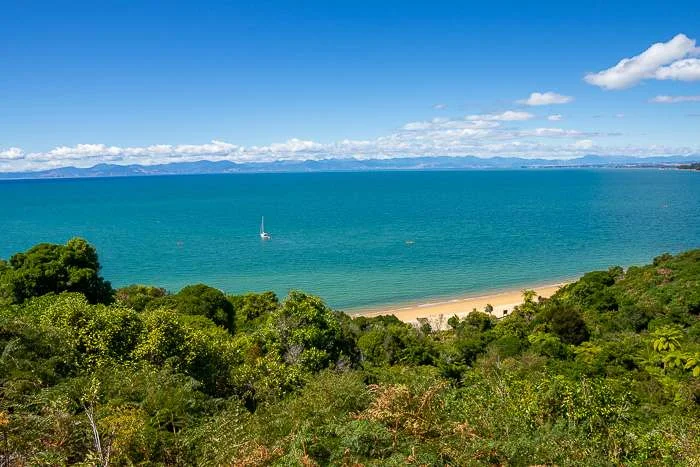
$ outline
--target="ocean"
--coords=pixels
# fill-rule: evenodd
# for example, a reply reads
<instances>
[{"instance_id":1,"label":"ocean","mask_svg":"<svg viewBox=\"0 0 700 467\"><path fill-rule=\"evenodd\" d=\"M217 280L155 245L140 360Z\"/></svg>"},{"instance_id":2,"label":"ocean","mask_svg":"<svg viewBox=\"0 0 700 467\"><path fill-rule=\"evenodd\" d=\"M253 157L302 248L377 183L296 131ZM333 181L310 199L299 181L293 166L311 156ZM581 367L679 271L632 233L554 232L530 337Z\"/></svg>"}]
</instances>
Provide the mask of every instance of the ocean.
<instances>
[{"instance_id":1,"label":"ocean","mask_svg":"<svg viewBox=\"0 0 700 467\"><path fill-rule=\"evenodd\" d=\"M82 236L96 246L103 266L103 275L117 287L135 283L157 285L175 291L187 284L205 283L231 293L272 290L282 296L294 288L322 296L332 307L349 310L368 306L432 300L564 281L591 270L648 263L658 254L700 247L700 172L641 169L530 169L514 170L199 175L88 179L0 181L0 259L41 242L64 242L74 236ZM258 234L262 215L272 240L262 241Z\"/></svg>"}]
</instances>

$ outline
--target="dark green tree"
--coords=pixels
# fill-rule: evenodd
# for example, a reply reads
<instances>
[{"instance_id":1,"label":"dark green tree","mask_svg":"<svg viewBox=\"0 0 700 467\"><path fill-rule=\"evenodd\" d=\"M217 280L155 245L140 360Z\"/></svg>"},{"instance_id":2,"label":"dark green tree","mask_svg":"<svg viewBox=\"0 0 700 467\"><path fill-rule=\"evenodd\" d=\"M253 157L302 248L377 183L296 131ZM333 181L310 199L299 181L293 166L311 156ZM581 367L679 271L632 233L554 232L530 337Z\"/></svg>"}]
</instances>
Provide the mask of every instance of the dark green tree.
<instances>
[{"instance_id":1,"label":"dark green tree","mask_svg":"<svg viewBox=\"0 0 700 467\"><path fill-rule=\"evenodd\" d=\"M595 271L587 273L579 280L562 288L555 296L561 299L566 300L584 309L589 309L600 311L617 310L619 306L617 299L612 288L616 281L621 275L621 268L615 267L607 271Z\"/></svg>"},{"instance_id":2,"label":"dark green tree","mask_svg":"<svg viewBox=\"0 0 700 467\"><path fill-rule=\"evenodd\" d=\"M64 245L44 243L35 246L23 253L14 254L5 266L0 266L0 301L11 303L21 303L30 298L52 293L60 293L66 291L83 293L90 303L110 303L113 299L113 290L109 282L100 277L100 266L96 249L85 240L80 238L73 238Z\"/></svg>"},{"instance_id":3,"label":"dark green tree","mask_svg":"<svg viewBox=\"0 0 700 467\"><path fill-rule=\"evenodd\" d=\"M581 313L574 307L555 300L548 302L537 318L536 322L544 322L549 330L561 339L562 343L578 345L589 339L590 335L589 331Z\"/></svg>"},{"instance_id":4,"label":"dark green tree","mask_svg":"<svg viewBox=\"0 0 700 467\"><path fill-rule=\"evenodd\" d=\"M220 290L201 284L185 286L182 290L172 297L177 311L184 314L205 316L218 325L222 326L233 333L235 330L235 311L233 306L226 297Z\"/></svg>"}]
</instances>

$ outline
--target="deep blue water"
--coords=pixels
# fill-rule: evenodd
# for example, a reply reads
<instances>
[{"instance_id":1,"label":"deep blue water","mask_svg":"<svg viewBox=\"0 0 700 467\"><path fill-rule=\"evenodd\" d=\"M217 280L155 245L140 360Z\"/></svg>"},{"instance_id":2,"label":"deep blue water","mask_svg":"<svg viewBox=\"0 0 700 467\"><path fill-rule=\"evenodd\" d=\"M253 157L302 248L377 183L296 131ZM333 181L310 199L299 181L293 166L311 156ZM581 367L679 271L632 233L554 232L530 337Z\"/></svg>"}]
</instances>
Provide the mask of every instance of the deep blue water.
<instances>
[{"instance_id":1,"label":"deep blue water","mask_svg":"<svg viewBox=\"0 0 700 467\"><path fill-rule=\"evenodd\" d=\"M160 285L174 291L189 283L203 282L230 292L273 290L283 295L293 287L318 294L335 307L350 307L463 294L560 281L593 269L617 265L644 264L663 251L676 252L700 246L700 173L674 170L557 170L219 175L0 182L0 257L6 258L39 242L63 242L73 236L83 236L98 248L105 276L116 286L138 283ZM273 240L263 243L258 235L261 214Z\"/></svg>"}]
</instances>

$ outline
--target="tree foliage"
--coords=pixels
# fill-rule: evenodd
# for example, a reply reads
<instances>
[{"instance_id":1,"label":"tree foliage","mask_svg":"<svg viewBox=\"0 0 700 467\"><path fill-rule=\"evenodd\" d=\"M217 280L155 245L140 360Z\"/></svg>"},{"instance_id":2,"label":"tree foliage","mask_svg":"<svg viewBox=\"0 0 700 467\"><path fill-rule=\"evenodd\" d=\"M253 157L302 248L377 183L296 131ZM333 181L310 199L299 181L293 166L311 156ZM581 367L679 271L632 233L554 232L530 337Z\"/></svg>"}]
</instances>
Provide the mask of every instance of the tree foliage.
<instances>
[{"instance_id":1,"label":"tree foliage","mask_svg":"<svg viewBox=\"0 0 700 467\"><path fill-rule=\"evenodd\" d=\"M217 289L201 284L197 284L185 287L172 297L174 301L176 309L181 313L206 317L218 325L222 326L232 332L235 330L235 311L233 306L222 292Z\"/></svg>"},{"instance_id":2,"label":"tree foliage","mask_svg":"<svg viewBox=\"0 0 700 467\"><path fill-rule=\"evenodd\" d=\"M462 318L452 317L446 330L402 322L393 316L353 317L330 309L320 298L294 291L280 302L272 292L231 296L201 284L187 287L174 295L156 287L128 286L98 300L91 285L99 268L93 247L72 245L68 255L64 246L40 245L0 265L5 302L0 305L0 457L22 465L103 465L108 457L116 465L574 465L693 465L700 460L700 319L698 312L700 281L700 250L657 257L651 265L589 273L545 300L525 290L522 304L502 320L477 311Z\"/></svg>"},{"instance_id":3,"label":"tree foliage","mask_svg":"<svg viewBox=\"0 0 700 467\"><path fill-rule=\"evenodd\" d=\"M132 285L126 287L120 288L115 291L115 298L116 302L126 307L131 308L137 311L143 311L152 303L166 296L168 292L163 288L141 285Z\"/></svg>"},{"instance_id":4,"label":"tree foliage","mask_svg":"<svg viewBox=\"0 0 700 467\"><path fill-rule=\"evenodd\" d=\"M82 293L90 303L108 303L112 301L113 291L111 285L99 275L100 267L96 250L82 238L73 238L64 245L43 243L35 246L23 253L18 253L11 257L8 262L0 266L0 300L10 303L21 303L29 298L51 293L59 293L65 291Z\"/></svg>"}]
</instances>

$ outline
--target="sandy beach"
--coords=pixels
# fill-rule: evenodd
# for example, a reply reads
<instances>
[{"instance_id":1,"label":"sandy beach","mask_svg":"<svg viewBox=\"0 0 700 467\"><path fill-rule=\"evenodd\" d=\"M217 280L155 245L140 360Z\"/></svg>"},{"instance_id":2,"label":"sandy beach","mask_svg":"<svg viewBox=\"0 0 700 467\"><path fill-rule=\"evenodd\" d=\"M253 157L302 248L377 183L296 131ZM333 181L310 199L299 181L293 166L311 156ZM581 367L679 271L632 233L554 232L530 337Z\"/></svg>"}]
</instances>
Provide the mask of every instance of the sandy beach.
<instances>
[{"instance_id":1,"label":"sandy beach","mask_svg":"<svg viewBox=\"0 0 700 467\"><path fill-rule=\"evenodd\" d=\"M517 289L482 295L460 297L452 299L422 303L410 303L386 306L370 307L350 311L353 316L365 316L394 315L402 321L415 323L420 318L427 318L434 329L444 329L447 325L447 320L454 315L464 317L475 309L483 311L487 304L493 305L492 315L498 318L502 317L522 302L522 289ZM533 287L537 295L545 298L550 296L566 283L555 284Z\"/></svg>"}]
</instances>

